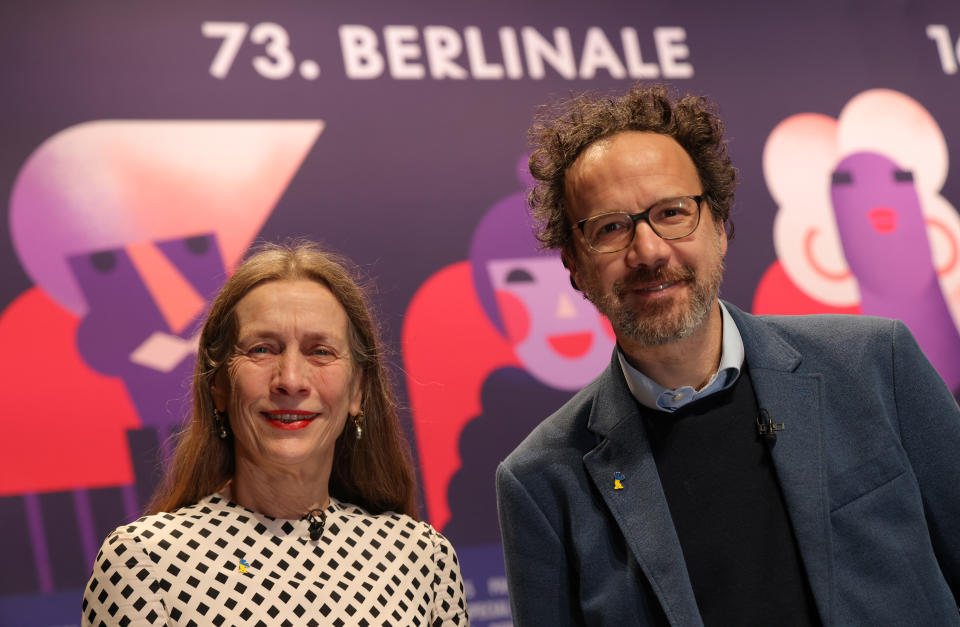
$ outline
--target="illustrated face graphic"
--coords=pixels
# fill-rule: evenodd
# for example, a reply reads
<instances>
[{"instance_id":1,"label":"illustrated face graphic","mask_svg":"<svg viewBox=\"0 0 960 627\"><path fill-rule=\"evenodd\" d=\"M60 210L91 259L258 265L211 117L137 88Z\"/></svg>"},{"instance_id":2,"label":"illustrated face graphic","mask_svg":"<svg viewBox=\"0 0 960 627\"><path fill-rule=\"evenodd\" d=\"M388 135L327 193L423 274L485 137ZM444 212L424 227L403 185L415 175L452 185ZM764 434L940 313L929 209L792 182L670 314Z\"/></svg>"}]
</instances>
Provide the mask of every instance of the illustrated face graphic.
<instances>
[{"instance_id":1,"label":"illustrated face graphic","mask_svg":"<svg viewBox=\"0 0 960 627\"><path fill-rule=\"evenodd\" d=\"M332 462L335 441L343 430L348 416L357 414L361 408L360 382L350 355L347 314L329 289L313 280L270 282L256 287L240 300L235 311L238 327L236 354L229 360L226 373L222 373L213 389L214 401L219 410L226 411L234 439L237 465L251 464L261 468L278 468L329 466Z\"/></svg>"},{"instance_id":2,"label":"illustrated face graphic","mask_svg":"<svg viewBox=\"0 0 960 627\"><path fill-rule=\"evenodd\" d=\"M508 338L526 369L543 382L560 389L578 389L600 372L610 358L613 342L609 324L570 285L568 276L558 256L492 260L487 264L502 321Z\"/></svg>"},{"instance_id":3,"label":"illustrated face graphic","mask_svg":"<svg viewBox=\"0 0 960 627\"><path fill-rule=\"evenodd\" d=\"M893 160L876 153L862 152L848 156L837 165L832 175L831 198L844 255L861 288L876 291L890 290L902 297L922 291L937 280L927 233L927 226L914 182L913 172L900 168Z\"/></svg>"},{"instance_id":4,"label":"illustrated face graphic","mask_svg":"<svg viewBox=\"0 0 960 627\"><path fill-rule=\"evenodd\" d=\"M690 335L706 319L719 288L727 242L725 233L714 221L704 200L699 226L690 236L668 242L656 235L645 222L638 223L633 241L627 249L614 253L594 253L588 249L580 234L575 233L576 255L568 259L574 279L588 297L610 320L618 336L646 345L662 344ZM665 135L642 132L624 132L589 147L568 171L566 194L568 213L571 223L606 212L640 213L661 200L702 193L700 181L691 159L678 143Z\"/></svg>"},{"instance_id":5,"label":"illustrated face graphic","mask_svg":"<svg viewBox=\"0 0 960 627\"><path fill-rule=\"evenodd\" d=\"M85 361L99 372L124 378L144 424L158 426L179 421L179 407L167 407L171 399L184 398L185 387L193 368L196 340L192 335L204 310L205 296L214 292L225 275L224 265L215 236L209 234L158 242L143 242L119 248L71 256L68 262L87 305L87 312L78 329L77 346Z\"/></svg>"},{"instance_id":6,"label":"illustrated face graphic","mask_svg":"<svg viewBox=\"0 0 960 627\"><path fill-rule=\"evenodd\" d=\"M143 424L158 427L180 422L195 351L194 331L206 303L258 232L324 126L320 121L105 120L76 125L49 138L32 153L18 175L11 195L10 228L17 254L27 273L54 302L82 320L76 341L85 363L99 373L122 378Z\"/></svg>"}]
</instances>

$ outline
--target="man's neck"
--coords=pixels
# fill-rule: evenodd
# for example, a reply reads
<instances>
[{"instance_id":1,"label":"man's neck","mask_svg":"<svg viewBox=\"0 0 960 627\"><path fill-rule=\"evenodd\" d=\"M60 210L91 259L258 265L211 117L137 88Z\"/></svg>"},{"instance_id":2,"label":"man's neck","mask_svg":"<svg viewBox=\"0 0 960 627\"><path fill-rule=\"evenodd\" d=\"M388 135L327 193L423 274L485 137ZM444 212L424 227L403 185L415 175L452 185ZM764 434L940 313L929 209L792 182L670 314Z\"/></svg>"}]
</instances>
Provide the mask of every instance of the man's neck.
<instances>
[{"instance_id":1,"label":"man's neck","mask_svg":"<svg viewBox=\"0 0 960 627\"><path fill-rule=\"evenodd\" d=\"M635 368L664 388L673 389L689 386L699 390L713 375L719 366L722 350L722 315L719 304L715 301L704 323L690 335L680 340L661 345L651 346L639 345L628 338L618 338L618 342L628 362Z\"/></svg>"}]
</instances>

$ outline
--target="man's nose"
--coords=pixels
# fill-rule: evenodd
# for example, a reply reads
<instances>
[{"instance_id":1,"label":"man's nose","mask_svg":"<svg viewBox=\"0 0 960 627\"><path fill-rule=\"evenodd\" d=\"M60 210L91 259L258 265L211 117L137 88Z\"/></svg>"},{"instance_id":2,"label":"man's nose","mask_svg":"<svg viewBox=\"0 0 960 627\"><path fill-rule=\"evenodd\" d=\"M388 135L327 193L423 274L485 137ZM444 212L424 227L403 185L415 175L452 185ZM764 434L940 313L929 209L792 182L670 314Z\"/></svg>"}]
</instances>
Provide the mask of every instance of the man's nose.
<instances>
[{"instance_id":1,"label":"man's nose","mask_svg":"<svg viewBox=\"0 0 960 627\"><path fill-rule=\"evenodd\" d=\"M273 391L277 393L295 396L304 395L309 392L305 374L304 358L297 349L288 348L278 356L276 374L274 378Z\"/></svg>"},{"instance_id":2,"label":"man's nose","mask_svg":"<svg viewBox=\"0 0 960 627\"><path fill-rule=\"evenodd\" d=\"M670 245L655 233L648 222L641 220L635 226L634 238L627 250L627 264L631 267L658 267L666 263L671 253Z\"/></svg>"}]
</instances>

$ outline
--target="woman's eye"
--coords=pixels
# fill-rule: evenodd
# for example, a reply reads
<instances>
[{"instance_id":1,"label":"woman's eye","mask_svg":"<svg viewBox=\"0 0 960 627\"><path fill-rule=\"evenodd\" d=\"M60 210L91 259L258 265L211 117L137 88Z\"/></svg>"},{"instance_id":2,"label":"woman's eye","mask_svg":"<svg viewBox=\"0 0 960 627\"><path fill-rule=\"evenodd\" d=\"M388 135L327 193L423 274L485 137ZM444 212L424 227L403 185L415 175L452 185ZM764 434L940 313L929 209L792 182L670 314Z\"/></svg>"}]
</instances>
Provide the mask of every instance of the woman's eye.
<instances>
[{"instance_id":1,"label":"woman's eye","mask_svg":"<svg viewBox=\"0 0 960 627\"><path fill-rule=\"evenodd\" d=\"M333 361L338 356L332 348L320 346L322 347L316 347L311 350L309 354L316 360L324 363Z\"/></svg>"}]
</instances>

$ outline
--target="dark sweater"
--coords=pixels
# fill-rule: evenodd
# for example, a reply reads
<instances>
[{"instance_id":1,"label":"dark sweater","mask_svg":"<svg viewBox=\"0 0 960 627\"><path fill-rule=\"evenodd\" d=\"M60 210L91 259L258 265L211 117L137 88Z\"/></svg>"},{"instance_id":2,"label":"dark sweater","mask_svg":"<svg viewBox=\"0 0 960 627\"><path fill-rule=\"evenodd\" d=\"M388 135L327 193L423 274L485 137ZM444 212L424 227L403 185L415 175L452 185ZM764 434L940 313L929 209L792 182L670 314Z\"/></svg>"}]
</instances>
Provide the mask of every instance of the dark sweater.
<instances>
[{"instance_id":1,"label":"dark sweater","mask_svg":"<svg viewBox=\"0 0 960 627\"><path fill-rule=\"evenodd\" d=\"M769 450L770 445L757 435L758 406L746 364L733 387L700 400L669 414L641 407L663 488L681 545L697 602L705 625L816 625L820 623Z\"/></svg>"}]
</instances>

